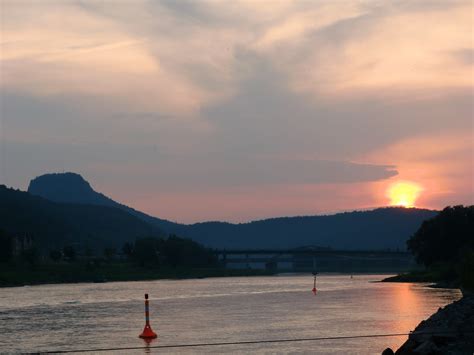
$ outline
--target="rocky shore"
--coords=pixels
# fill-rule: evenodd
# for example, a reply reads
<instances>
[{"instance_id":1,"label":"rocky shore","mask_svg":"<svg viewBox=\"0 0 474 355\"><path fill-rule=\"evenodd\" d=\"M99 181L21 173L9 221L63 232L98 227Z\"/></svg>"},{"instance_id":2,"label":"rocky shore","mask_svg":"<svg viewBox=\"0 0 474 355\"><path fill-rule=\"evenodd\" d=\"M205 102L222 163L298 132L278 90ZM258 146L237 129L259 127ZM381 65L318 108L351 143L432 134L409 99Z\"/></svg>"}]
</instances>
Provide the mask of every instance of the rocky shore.
<instances>
[{"instance_id":1,"label":"rocky shore","mask_svg":"<svg viewBox=\"0 0 474 355\"><path fill-rule=\"evenodd\" d=\"M446 306L440 309L428 319L421 322L407 340L395 353L389 348L384 351L381 355L388 355L393 354L400 355L421 354L428 355L463 354L470 355L474 354L474 294L465 294L462 299Z\"/></svg>"}]
</instances>

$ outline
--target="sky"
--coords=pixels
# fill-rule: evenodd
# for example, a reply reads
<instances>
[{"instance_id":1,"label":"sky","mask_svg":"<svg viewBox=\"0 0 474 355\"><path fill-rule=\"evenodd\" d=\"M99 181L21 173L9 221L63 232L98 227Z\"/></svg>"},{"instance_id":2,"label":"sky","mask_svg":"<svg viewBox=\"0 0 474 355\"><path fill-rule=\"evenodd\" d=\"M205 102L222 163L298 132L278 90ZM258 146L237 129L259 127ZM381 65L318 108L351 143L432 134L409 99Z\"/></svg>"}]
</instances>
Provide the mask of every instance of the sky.
<instances>
[{"instance_id":1,"label":"sky","mask_svg":"<svg viewBox=\"0 0 474 355\"><path fill-rule=\"evenodd\" d=\"M162 0L77 1L1 0L0 103L0 184L26 190L30 179L48 172L72 171L81 174L97 190L118 201L158 217L186 223L210 220L241 222L269 217L320 214L390 205L394 185L404 183L417 188L414 206L439 209L452 204L472 204L474 199L473 30L474 4L470 1L296 1L288 0L214 1Z\"/></svg>"}]
</instances>

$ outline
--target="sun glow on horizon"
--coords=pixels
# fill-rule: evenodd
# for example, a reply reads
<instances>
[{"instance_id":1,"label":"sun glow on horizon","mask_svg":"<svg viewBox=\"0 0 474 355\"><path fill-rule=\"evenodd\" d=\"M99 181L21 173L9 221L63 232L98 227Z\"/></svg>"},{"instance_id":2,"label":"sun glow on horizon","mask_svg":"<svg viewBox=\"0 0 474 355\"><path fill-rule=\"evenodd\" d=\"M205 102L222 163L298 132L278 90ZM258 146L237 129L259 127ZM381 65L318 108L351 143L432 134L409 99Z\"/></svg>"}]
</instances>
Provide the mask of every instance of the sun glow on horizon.
<instances>
[{"instance_id":1,"label":"sun glow on horizon","mask_svg":"<svg viewBox=\"0 0 474 355\"><path fill-rule=\"evenodd\" d=\"M390 185L387 191L387 196L390 200L390 206L400 206L409 208L414 207L417 199L420 195L423 189L420 185L413 182L407 181L399 181Z\"/></svg>"}]
</instances>

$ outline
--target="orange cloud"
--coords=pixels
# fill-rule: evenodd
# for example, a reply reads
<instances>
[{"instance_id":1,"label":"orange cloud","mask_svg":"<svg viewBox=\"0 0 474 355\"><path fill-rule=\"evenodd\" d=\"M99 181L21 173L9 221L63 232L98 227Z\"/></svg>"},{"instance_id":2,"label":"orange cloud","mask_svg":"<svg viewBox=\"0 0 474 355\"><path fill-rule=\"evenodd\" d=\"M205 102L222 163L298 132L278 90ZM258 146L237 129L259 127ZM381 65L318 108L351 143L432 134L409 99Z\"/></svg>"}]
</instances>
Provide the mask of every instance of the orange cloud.
<instances>
[{"instance_id":1,"label":"orange cloud","mask_svg":"<svg viewBox=\"0 0 474 355\"><path fill-rule=\"evenodd\" d=\"M456 3L448 8L444 7L410 12L405 9L387 8L375 9L341 24L339 30L335 24L334 36L329 30L322 35L314 33L301 43L299 50L306 45L299 61L293 53L299 49L292 46L290 51L280 51L276 60L283 63L293 60L291 68L287 68L293 88L298 91L329 95L349 95L355 92L384 90L391 91L428 89L435 90L450 88L472 88L472 64L455 63L456 59L453 53L463 48L472 48L472 4L464 4Z\"/></svg>"},{"instance_id":2,"label":"orange cloud","mask_svg":"<svg viewBox=\"0 0 474 355\"><path fill-rule=\"evenodd\" d=\"M240 80L246 75L246 59L235 55L240 51L260 56L287 78L289 87L298 92L336 95L345 95L363 90L464 87L472 85L472 68L469 64L453 66L453 52L472 47L471 4L454 3L421 11L398 5L352 2L307 3L288 1L272 2L272 6L263 6L253 1L219 2L200 2L196 5L136 2L132 4L120 3L113 7L93 2L76 3L33 2L6 2L2 9L6 14L2 30L2 87L42 95L75 94L110 97L133 107L178 114L196 114L205 106L235 94Z\"/></svg>"},{"instance_id":3,"label":"orange cloud","mask_svg":"<svg viewBox=\"0 0 474 355\"><path fill-rule=\"evenodd\" d=\"M424 188L418 199L417 206L433 208L441 208L449 204L472 204L474 200L474 143L472 139L472 132L465 132L406 139L381 149L366 156L363 161L374 163L381 161L393 163L399 172L399 176L380 182L373 183L374 195L378 197L378 204L387 204L384 193L395 180L405 180L412 181Z\"/></svg>"}]
</instances>

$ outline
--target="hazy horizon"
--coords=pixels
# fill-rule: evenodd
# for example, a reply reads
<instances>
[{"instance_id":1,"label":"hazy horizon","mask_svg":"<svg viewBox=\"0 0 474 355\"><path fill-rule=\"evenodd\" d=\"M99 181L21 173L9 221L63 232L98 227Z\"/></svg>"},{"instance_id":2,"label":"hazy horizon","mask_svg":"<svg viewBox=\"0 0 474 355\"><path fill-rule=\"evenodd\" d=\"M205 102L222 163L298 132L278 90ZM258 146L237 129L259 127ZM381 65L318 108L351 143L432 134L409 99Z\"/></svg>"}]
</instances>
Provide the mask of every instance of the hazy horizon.
<instances>
[{"instance_id":1,"label":"hazy horizon","mask_svg":"<svg viewBox=\"0 0 474 355\"><path fill-rule=\"evenodd\" d=\"M0 184L26 190L30 179L45 173L67 171L80 173L96 190L120 202L154 216L183 223L214 220L238 222L285 216L327 214L397 204L433 209L474 202L474 153L472 1L436 2L417 1L388 3L373 1L334 2L326 1L199 1L142 1L114 3L91 1L1 1Z\"/></svg>"},{"instance_id":2,"label":"hazy horizon","mask_svg":"<svg viewBox=\"0 0 474 355\"><path fill-rule=\"evenodd\" d=\"M327 211L319 213L302 215L300 214L290 215L286 215L264 216L262 218L246 220L229 221L225 220L203 220L186 223L179 220L175 220L171 219L169 221L177 223L185 224L189 224L211 222L220 222L234 224L243 224L255 222L263 220L283 218L300 217L327 216L343 213L357 212L370 211L377 209L388 208L404 208L411 209L409 208L432 210L437 210L435 209L431 209L420 206L416 206L408 207L400 205L390 205L386 205L374 206L369 206L364 208L352 209L344 209L331 211ZM45 175L52 174L77 174L76 172L68 171L61 172L54 172L48 173ZM98 193L102 192L95 190L93 184L85 179L87 183L89 183L92 189ZM121 201L117 201L113 196L106 196L117 202L123 204L125 204ZM146 212L141 210L135 206L127 206L136 209L141 212ZM19 190L27 192L28 191L28 187L26 188L22 188ZM148 214L153 217L162 218L161 216L157 216L152 214Z\"/></svg>"}]
</instances>

